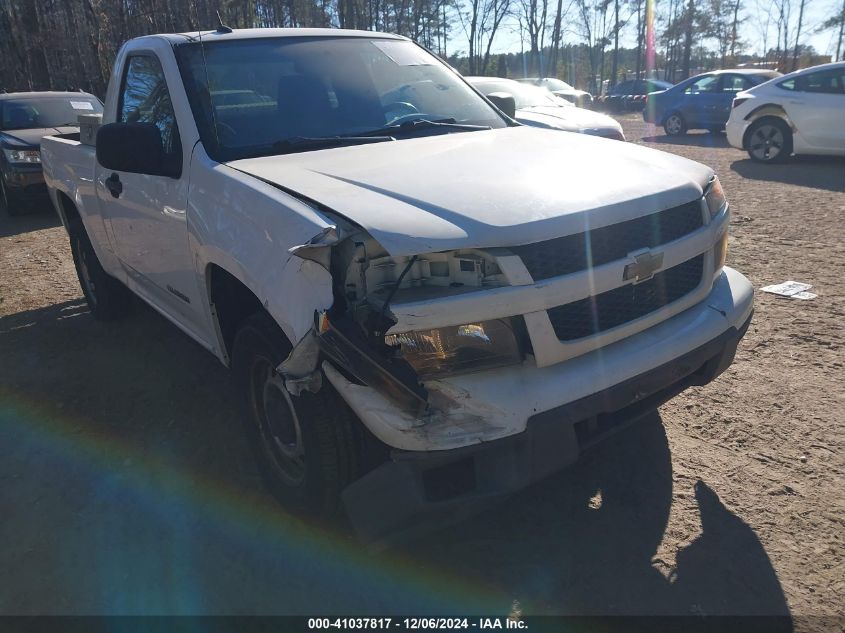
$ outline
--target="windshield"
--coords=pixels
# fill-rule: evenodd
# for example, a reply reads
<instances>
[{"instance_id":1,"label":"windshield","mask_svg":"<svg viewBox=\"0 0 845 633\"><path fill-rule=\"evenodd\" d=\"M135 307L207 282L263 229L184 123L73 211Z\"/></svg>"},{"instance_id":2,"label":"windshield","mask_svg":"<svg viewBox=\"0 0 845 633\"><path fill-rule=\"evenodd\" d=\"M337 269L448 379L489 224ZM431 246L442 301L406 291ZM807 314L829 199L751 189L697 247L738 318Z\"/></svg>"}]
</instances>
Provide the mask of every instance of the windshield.
<instances>
[{"instance_id":1,"label":"windshield","mask_svg":"<svg viewBox=\"0 0 845 633\"><path fill-rule=\"evenodd\" d=\"M206 43L203 50L197 42L179 46L177 55L184 82L206 151L217 161L266 155L290 139L364 135L390 126L422 119L491 127L506 127L503 118L444 64L411 41L372 38L286 37ZM403 136L468 131L457 126L405 127L396 136ZM301 144L299 152L314 149L313 145Z\"/></svg>"},{"instance_id":2,"label":"windshield","mask_svg":"<svg viewBox=\"0 0 845 633\"><path fill-rule=\"evenodd\" d=\"M20 98L5 100L0 103L2 118L0 122L0 130L16 130L78 125L78 116L82 114L97 114L102 113L103 109L99 101L92 96L80 94L79 96L40 98Z\"/></svg>"},{"instance_id":3,"label":"windshield","mask_svg":"<svg viewBox=\"0 0 845 633\"><path fill-rule=\"evenodd\" d=\"M544 85L551 90L575 90L572 86L563 81L559 79L553 78L547 78L542 80L543 84Z\"/></svg>"},{"instance_id":4,"label":"windshield","mask_svg":"<svg viewBox=\"0 0 845 633\"><path fill-rule=\"evenodd\" d=\"M548 89L529 85L521 84L514 81L505 80L497 81L490 81L486 80L475 83L476 87L485 95L497 92L506 92L514 97L516 105L516 109L523 109L532 107L547 106L562 106L558 99Z\"/></svg>"}]
</instances>

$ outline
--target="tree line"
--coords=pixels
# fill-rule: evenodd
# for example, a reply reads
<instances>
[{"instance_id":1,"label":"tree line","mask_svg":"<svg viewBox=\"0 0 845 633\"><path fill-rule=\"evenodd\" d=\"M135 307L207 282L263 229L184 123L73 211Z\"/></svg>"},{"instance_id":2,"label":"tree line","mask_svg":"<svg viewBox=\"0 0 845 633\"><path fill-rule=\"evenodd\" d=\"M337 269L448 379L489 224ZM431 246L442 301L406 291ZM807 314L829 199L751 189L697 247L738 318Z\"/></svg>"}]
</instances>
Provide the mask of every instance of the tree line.
<instances>
[{"instance_id":1,"label":"tree line","mask_svg":"<svg viewBox=\"0 0 845 633\"><path fill-rule=\"evenodd\" d=\"M413 38L468 74L527 75L556 76L596 92L603 83L643 76L646 68L645 47L651 0L0 0L0 91L81 89L103 97L117 49L129 38L156 32L186 32L215 27L218 14L231 27L336 27L393 32ZM810 3L833 3L828 20L814 28L837 34L836 59L845 57L845 0L658 0L654 17L657 53L656 64L661 77L676 82L696 70L727 66L743 61L763 61L786 72L813 60L813 51L801 42L813 33L805 22L806 9ZM523 50L519 54L496 55L496 44L503 41L520 42ZM620 41L636 42L633 47L621 46ZM748 33L754 34L754 42L745 41Z\"/></svg>"}]
</instances>

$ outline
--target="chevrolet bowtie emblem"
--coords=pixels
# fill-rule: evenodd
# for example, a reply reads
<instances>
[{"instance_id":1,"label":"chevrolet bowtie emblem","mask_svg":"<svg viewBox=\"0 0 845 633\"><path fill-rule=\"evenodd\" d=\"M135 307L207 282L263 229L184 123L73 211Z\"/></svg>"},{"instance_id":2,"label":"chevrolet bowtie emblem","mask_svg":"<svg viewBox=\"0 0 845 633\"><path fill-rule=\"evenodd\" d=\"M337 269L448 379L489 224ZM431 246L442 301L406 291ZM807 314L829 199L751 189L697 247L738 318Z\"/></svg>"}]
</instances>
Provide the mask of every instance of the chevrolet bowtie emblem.
<instances>
[{"instance_id":1,"label":"chevrolet bowtie emblem","mask_svg":"<svg viewBox=\"0 0 845 633\"><path fill-rule=\"evenodd\" d=\"M639 253L633 253L628 256L633 259L633 263L626 264L623 274L623 281L633 280L637 283L651 279L657 270L662 267L664 255L663 252L653 253L647 250Z\"/></svg>"}]
</instances>

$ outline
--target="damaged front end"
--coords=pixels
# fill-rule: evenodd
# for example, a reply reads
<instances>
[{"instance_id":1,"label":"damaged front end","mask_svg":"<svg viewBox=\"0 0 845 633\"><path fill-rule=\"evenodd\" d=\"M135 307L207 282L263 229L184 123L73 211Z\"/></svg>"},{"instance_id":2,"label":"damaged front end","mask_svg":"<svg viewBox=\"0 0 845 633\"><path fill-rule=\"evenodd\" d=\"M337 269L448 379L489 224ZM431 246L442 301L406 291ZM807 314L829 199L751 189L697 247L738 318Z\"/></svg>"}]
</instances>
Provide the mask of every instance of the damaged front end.
<instances>
[{"instance_id":1,"label":"damaged front end","mask_svg":"<svg viewBox=\"0 0 845 633\"><path fill-rule=\"evenodd\" d=\"M505 260L508 253L470 249L405 257L389 255L372 237L354 225L339 221L302 245L290 250L293 255L319 263L331 272L334 302L329 310L315 311L313 327L278 368L290 393L297 395L304 390L319 391L325 376L374 435L391 448L405 450L444 450L481 442L502 434L503 411L490 411L482 404L473 402L469 394L448 384L447 377L522 363L530 346L521 316L464 322L461 309L455 309L420 324L396 314L409 315L408 306L423 305L434 299L456 298L511 285ZM394 313L393 306L405 307Z\"/></svg>"}]
</instances>

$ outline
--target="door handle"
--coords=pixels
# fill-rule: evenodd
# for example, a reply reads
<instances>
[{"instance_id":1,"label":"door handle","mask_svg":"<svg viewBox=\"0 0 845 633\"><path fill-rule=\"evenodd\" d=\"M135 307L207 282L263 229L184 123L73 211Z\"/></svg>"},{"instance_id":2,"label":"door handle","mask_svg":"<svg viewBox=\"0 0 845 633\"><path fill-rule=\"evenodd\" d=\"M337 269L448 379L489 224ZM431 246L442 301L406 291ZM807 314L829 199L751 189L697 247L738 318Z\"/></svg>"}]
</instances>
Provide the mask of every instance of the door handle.
<instances>
[{"instance_id":1,"label":"door handle","mask_svg":"<svg viewBox=\"0 0 845 633\"><path fill-rule=\"evenodd\" d=\"M123 190L123 186L117 173L112 173L111 176L104 181L105 186L114 198L118 198L121 194Z\"/></svg>"}]
</instances>

